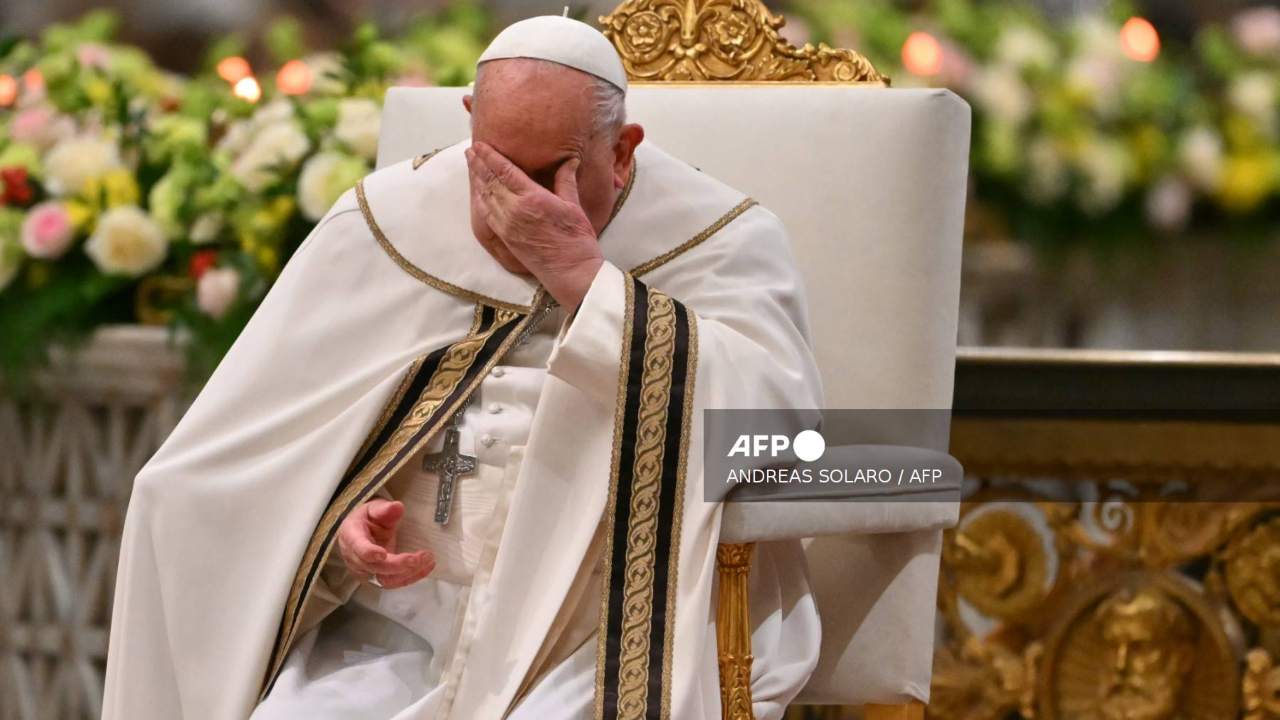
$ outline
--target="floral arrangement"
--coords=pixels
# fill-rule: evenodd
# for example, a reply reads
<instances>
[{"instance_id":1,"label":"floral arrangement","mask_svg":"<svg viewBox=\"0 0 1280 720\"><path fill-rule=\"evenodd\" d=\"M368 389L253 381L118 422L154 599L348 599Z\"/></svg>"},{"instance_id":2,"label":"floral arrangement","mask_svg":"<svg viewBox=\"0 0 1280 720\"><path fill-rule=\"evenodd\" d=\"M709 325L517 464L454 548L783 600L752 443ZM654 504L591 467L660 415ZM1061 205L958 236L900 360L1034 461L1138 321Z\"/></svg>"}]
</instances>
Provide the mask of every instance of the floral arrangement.
<instances>
[{"instance_id":1,"label":"floral arrangement","mask_svg":"<svg viewBox=\"0 0 1280 720\"><path fill-rule=\"evenodd\" d=\"M459 5L411 26L393 43L364 25L339 52L308 53L296 23L285 18L265 32L277 71L256 76L242 54L244 41L231 37L214 45L203 73L184 78L155 67L141 50L112 43L116 20L111 14L95 12L74 24L49 27L38 41L0 40L0 380L20 386L55 344L74 344L99 325L115 322L167 323L184 335L194 379L208 372L237 336L285 262L332 203L373 168L383 95L389 84L466 83L488 32L486 17L470 5Z\"/></svg>"},{"instance_id":2,"label":"floral arrangement","mask_svg":"<svg viewBox=\"0 0 1280 720\"><path fill-rule=\"evenodd\" d=\"M1276 222L1280 184L1280 10L1269 7L1246 9L1224 26L1203 26L1192 43L1164 43L1154 27L1124 2L1110 3L1106 13L1081 16L1055 25L1026 3L932 0L915 14L888 0L796 0L792 14L817 39L862 50L900 86L924 85L949 87L970 102L974 110L970 234L988 238L1009 238L1055 248L1094 244L1134 246L1184 233L1249 240L1269 237Z\"/></svg>"}]
</instances>

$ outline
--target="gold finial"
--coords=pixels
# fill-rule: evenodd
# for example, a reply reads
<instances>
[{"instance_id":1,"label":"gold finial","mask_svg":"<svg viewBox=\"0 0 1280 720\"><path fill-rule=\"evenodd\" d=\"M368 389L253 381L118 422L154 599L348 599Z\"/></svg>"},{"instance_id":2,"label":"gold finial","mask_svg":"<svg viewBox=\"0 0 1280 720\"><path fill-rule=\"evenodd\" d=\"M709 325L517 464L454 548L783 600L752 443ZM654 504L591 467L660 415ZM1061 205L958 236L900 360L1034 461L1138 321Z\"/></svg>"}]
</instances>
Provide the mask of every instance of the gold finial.
<instances>
[{"instance_id":1,"label":"gold finial","mask_svg":"<svg viewBox=\"0 0 1280 720\"><path fill-rule=\"evenodd\" d=\"M763 81L864 83L888 86L889 78L878 72L866 58L853 50L832 48L824 44L796 47L781 37L779 31L786 19L773 13L759 0L626 0L610 14L600 18L604 33L618 50L631 81L695 82L710 81L759 82Z\"/></svg>"}]
</instances>

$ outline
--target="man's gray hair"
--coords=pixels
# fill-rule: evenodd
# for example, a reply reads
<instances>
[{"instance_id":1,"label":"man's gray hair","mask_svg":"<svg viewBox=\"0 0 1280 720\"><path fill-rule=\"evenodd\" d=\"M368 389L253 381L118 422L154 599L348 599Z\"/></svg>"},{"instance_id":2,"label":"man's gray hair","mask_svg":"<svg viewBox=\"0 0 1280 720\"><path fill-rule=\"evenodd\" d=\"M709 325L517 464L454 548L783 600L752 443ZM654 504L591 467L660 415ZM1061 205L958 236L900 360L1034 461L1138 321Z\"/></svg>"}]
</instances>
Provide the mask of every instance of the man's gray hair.
<instances>
[{"instance_id":1,"label":"man's gray hair","mask_svg":"<svg viewBox=\"0 0 1280 720\"><path fill-rule=\"evenodd\" d=\"M622 89L603 79L595 76L589 76L592 82L594 126L595 132L604 134L612 139L616 139L617 134L626 121L625 95ZM477 67L473 96L473 102L478 98L484 69L489 63L485 62ZM547 67L563 68L567 66L551 61L534 58L520 58L528 62L537 63Z\"/></svg>"}]
</instances>

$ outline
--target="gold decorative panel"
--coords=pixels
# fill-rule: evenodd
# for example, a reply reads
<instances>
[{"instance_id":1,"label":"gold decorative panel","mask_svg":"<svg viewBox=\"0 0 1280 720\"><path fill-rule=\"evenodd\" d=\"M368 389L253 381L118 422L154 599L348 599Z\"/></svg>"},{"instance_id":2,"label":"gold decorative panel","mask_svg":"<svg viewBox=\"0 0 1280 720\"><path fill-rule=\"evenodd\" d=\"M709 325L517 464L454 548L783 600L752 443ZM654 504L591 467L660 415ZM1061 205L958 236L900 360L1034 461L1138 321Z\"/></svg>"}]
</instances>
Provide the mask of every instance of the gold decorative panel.
<instances>
[{"instance_id":1,"label":"gold decorative panel","mask_svg":"<svg viewBox=\"0 0 1280 720\"><path fill-rule=\"evenodd\" d=\"M824 44L795 47L778 33L785 23L784 17L774 14L760 0L627 0L612 13L600 18L603 31L619 51L629 77L634 81L690 82L709 81L757 82L762 81L865 83L888 85L890 79L877 71L865 57L851 50L832 48Z\"/></svg>"}]
</instances>

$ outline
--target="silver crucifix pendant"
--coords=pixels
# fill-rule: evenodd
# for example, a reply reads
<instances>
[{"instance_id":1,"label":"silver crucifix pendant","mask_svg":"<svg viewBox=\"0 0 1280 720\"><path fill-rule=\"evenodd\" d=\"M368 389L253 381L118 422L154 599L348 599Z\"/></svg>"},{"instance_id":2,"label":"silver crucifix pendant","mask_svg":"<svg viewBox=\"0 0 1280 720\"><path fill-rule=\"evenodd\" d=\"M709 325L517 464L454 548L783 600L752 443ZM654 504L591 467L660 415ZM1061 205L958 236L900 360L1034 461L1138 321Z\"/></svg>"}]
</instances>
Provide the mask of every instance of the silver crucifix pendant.
<instances>
[{"instance_id":1,"label":"silver crucifix pendant","mask_svg":"<svg viewBox=\"0 0 1280 720\"><path fill-rule=\"evenodd\" d=\"M476 468L476 457L464 455L460 452L460 432L454 423L445 430L444 445L441 452L425 456L423 462L423 470L438 473L438 495L434 520L441 525L446 525L450 517L453 495L457 478L475 472ZM460 422L462 414L460 409L455 416L455 423Z\"/></svg>"}]
</instances>

